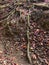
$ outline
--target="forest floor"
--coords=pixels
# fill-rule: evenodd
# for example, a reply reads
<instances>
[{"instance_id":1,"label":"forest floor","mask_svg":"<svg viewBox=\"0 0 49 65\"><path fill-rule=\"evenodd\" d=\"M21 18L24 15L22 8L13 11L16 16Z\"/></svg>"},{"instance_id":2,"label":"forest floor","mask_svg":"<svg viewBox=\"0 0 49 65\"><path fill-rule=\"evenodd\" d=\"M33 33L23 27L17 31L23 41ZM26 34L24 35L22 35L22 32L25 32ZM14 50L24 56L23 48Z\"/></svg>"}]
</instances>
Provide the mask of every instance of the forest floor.
<instances>
[{"instance_id":1,"label":"forest floor","mask_svg":"<svg viewBox=\"0 0 49 65\"><path fill-rule=\"evenodd\" d=\"M14 10L15 13L13 13L13 5L12 8L10 7L5 8L5 10L4 9L1 9L0 13L1 15L0 15L0 19L1 21L0 21L0 65L31 65L31 64L28 62L28 60L30 61L28 57L28 54L29 54L32 62L32 65L49 65L49 15L46 16L46 15L43 15L41 14L40 10L39 11L37 10L37 13L36 12L34 13L34 11L33 12L34 14L31 13L33 15L31 16L31 20L29 21L29 17L28 17L28 21L27 21L27 18L24 17L24 12L20 18L18 15L19 15L19 11L18 14L16 15L15 9ZM11 15L10 14L8 15L7 20L3 20L4 19L4 15L8 14L9 12L12 11ZM27 50L28 49L28 46L27 45L30 43L30 45L29 45L29 52ZM28 12L28 10L26 9L23 11L26 12L26 11ZM42 15L42 17L39 17L40 16L40 14ZM48 29L48 31L46 31L46 28ZM28 30L29 30L29 35L28 35ZM28 24L28 21L29 21L29 24ZM32 19L34 19L33 21ZM27 52L29 53L27 54ZM19 9L19 6L18 9ZM48 23L48 24L45 24ZM3 10L3 12L2 11ZM26 13L25 14L26 15ZM32 16L34 16L32 17ZM40 18L38 19L38 18ZM29 25L29 24L31 24ZM27 36L29 36L27 37ZM30 37L28 38L28 37ZM27 5L26 5L27 6ZM36 14L37 14L37 15ZM10 16L9 16L10 15ZM18 17L17 16L18 16ZM6 18L6 17L5 17ZM21 18L22 17L22 18ZM36 19L35 18L36 18ZM48 25L48 26L47 25Z\"/></svg>"},{"instance_id":2,"label":"forest floor","mask_svg":"<svg viewBox=\"0 0 49 65\"><path fill-rule=\"evenodd\" d=\"M6 51L3 44L3 42L8 42L8 40L5 40L6 37L3 36L2 34L2 31L0 30L0 56L2 57L0 58L0 63L1 65L4 65L4 63L3 64L1 64L1 60L3 62L9 59L11 59L9 61L12 61L10 63L13 63L12 65L30 65L26 59L25 57L23 57L23 52L20 50L17 51L16 53L14 49L12 49L12 53L11 53L8 51L8 54L5 54ZM5 60L2 60L5 59ZM5 65L6 65L6 64Z\"/></svg>"}]
</instances>

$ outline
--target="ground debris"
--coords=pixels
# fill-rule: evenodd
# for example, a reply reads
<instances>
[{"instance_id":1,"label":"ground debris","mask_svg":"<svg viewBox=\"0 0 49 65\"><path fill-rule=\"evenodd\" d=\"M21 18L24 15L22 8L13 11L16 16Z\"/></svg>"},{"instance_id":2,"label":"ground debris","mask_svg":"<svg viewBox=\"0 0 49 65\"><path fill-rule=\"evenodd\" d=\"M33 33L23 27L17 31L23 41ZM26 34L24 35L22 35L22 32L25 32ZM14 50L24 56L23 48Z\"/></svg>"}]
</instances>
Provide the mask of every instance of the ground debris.
<instances>
[{"instance_id":1,"label":"ground debris","mask_svg":"<svg viewBox=\"0 0 49 65\"><path fill-rule=\"evenodd\" d=\"M15 4L11 2L11 4L10 6L10 2L8 2L9 4L8 6L4 7L1 8L0 6L1 10L0 8L0 17L1 15L0 20L0 45L1 43L0 48L0 64L5 65L29 65L31 64L27 63L26 59L28 60L29 58L29 62L33 65L49 65L49 25L48 23L49 17L47 16L42 15L43 13L39 10L33 11L31 14L33 15L29 15L30 13L28 9L25 9L28 7L26 5L26 8L24 7L24 13L23 10L22 10L22 14L19 10L17 13L16 8L18 7L20 9L23 9L23 7L20 7L20 5L13 5ZM44 28L42 27L43 25L44 27ZM39 11L39 15L38 13ZM27 17L28 15L28 19ZM41 14L41 17L40 15ZM42 21L44 22L41 22Z\"/></svg>"}]
</instances>

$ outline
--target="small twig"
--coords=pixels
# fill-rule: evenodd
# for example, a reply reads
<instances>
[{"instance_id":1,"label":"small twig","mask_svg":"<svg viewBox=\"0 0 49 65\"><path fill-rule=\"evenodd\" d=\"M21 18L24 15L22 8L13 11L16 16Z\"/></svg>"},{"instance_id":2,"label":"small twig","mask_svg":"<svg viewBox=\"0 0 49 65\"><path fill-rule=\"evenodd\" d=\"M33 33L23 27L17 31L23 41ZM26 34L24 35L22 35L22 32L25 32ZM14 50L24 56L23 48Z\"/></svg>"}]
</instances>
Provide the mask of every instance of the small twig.
<instances>
[{"instance_id":1,"label":"small twig","mask_svg":"<svg viewBox=\"0 0 49 65\"><path fill-rule=\"evenodd\" d=\"M18 8L19 6L19 0L18 1Z\"/></svg>"},{"instance_id":2,"label":"small twig","mask_svg":"<svg viewBox=\"0 0 49 65\"><path fill-rule=\"evenodd\" d=\"M36 56L37 56L40 61L40 62L44 62L44 60L40 57L39 56L36 50L35 52Z\"/></svg>"},{"instance_id":3,"label":"small twig","mask_svg":"<svg viewBox=\"0 0 49 65\"><path fill-rule=\"evenodd\" d=\"M27 42L28 40L27 47L27 56L30 63L31 65L32 63L32 62L29 51L30 42L29 39L29 29L30 25L29 18L29 13L28 15L28 20L27 25L28 23L27 30Z\"/></svg>"},{"instance_id":4,"label":"small twig","mask_svg":"<svg viewBox=\"0 0 49 65\"><path fill-rule=\"evenodd\" d=\"M9 3L8 4L0 5L0 9L10 6Z\"/></svg>"},{"instance_id":5,"label":"small twig","mask_svg":"<svg viewBox=\"0 0 49 65\"><path fill-rule=\"evenodd\" d=\"M11 28L8 24L9 31L11 35L14 35L14 33L13 33Z\"/></svg>"}]
</instances>

